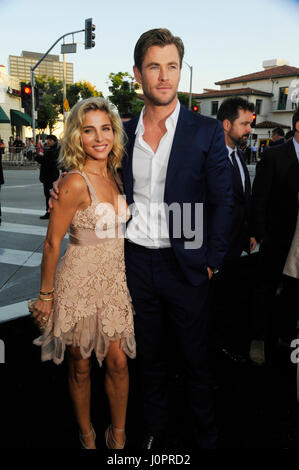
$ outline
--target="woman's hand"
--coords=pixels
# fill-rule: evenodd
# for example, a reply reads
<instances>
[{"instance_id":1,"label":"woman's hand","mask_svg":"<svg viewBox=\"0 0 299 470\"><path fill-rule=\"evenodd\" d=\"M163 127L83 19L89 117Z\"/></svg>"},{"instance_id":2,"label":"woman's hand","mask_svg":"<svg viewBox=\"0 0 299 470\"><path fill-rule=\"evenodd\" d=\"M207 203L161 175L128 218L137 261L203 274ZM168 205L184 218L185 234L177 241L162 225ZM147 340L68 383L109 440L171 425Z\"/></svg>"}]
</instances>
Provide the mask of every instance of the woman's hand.
<instances>
[{"instance_id":1,"label":"woman's hand","mask_svg":"<svg viewBox=\"0 0 299 470\"><path fill-rule=\"evenodd\" d=\"M44 327L47 323L52 310L53 303L53 299L49 300L43 300L37 299L37 300L34 304L34 311L32 315L35 319L35 321L40 327Z\"/></svg>"}]
</instances>

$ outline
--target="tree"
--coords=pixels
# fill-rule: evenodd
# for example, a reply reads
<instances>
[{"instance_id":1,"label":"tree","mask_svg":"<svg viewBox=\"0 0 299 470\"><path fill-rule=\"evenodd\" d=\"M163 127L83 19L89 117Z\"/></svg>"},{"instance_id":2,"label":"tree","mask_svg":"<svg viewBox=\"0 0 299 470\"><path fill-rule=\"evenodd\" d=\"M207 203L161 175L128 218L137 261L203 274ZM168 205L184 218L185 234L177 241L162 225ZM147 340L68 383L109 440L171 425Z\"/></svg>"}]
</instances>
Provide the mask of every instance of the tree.
<instances>
[{"instance_id":1,"label":"tree","mask_svg":"<svg viewBox=\"0 0 299 470\"><path fill-rule=\"evenodd\" d=\"M63 85L62 81L59 81L53 77L48 77L44 76L37 76L35 80L36 82L36 86L40 88L44 91L44 96L43 98L44 104L38 108L37 128L44 130L49 127L51 134L63 111ZM81 81L73 84L67 84L66 90L66 94L70 107L73 107L77 101L93 96L102 96L102 93L96 90L95 86L86 81Z\"/></svg>"},{"instance_id":2,"label":"tree","mask_svg":"<svg viewBox=\"0 0 299 470\"><path fill-rule=\"evenodd\" d=\"M143 105L142 101L138 100L138 95L135 90L139 88L138 84L131 75L127 72L120 72L116 73L110 73L109 77L111 84L109 87L109 91L112 93L109 97L110 101L118 108L120 115L124 117L129 116L133 116L138 114Z\"/></svg>"},{"instance_id":3,"label":"tree","mask_svg":"<svg viewBox=\"0 0 299 470\"><path fill-rule=\"evenodd\" d=\"M38 108L37 127L38 129L45 130L48 126L51 134L55 126L58 121L62 106L61 107L62 99L62 82L57 80L53 77L38 76L35 78L36 86L42 89L44 93L43 100L44 104Z\"/></svg>"},{"instance_id":4,"label":"tree","mask_svg":"<svg viewBox=\"0 0 299 470\"><path fill-rule=\"evenodd\" d=\"M72 108L76 102L80 100L78 99L83 99L95 96L96 97L98 97L103 96L102 92L97 91L95 86L91 85L90 82L85 81L81 81L70 85L67 85L67 97L70 107Z\"/></svg>"},{"instance_id":5,"label":"tree","mask_svg":"<svg viewBox=\"0 0 299 470\"><path fill-rule=\"evenodd\" d=\"M188 108L189 104L189 93L179 92L178 93L178 98L181 104L186 107ZM198 104L194 98L192 96L191 103L191 108L194 105L198 105Z\"/></svg>"}]
</instances>

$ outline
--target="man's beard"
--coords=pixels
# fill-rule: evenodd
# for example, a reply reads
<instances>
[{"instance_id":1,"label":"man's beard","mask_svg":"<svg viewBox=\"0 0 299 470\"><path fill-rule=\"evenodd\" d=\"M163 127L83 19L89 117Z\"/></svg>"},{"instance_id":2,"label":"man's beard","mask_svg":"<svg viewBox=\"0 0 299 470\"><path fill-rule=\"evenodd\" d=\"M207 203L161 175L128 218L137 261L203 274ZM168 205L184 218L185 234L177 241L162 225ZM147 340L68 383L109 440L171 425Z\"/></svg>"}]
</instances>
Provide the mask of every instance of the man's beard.
<instances>
[{"instance_id":1,"label":"man's beard","mask_svg":"<svg viewBox=\"0 0 299 470\"><path fill-rule=\"evenodd\" d=\"M243 135L244 136L238 138L231 136L229 137L232 139L236 146L241 146L247 143L247 142L249 135L250 134L247 134Z\"/></svg>"},{"instance_id":2,"label":"man's beard","mask_svg":"<svg viewBox=\"0 0 299 470\"><path fill-rule=\"evenodd\" d=\"M166 106L172 102L177 95L177 91L176 90L173 94L166 102L161 99L158 98L144 88L143 89L143 93L144 95L152 105L159 106Z\"/></svg>"}]
</instances>

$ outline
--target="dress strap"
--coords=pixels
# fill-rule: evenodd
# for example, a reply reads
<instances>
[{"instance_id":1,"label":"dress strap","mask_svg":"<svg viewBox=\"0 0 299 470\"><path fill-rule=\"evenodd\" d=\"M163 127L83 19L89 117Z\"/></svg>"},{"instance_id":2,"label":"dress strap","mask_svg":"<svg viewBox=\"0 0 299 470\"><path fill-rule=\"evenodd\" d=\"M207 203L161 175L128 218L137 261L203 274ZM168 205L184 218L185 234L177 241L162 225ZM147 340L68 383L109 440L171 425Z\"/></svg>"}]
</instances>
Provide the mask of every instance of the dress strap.
<instances>
[{"instance_id":1,"label":"dress strap","mask_svg":"<svg viewBox=\"0 0 299 470\"><path fill-rule=\"evenodd\" d=\"M85 173L78 170L72 170L67 174L79 174L84 178L89 190L92 201L94 200L98 201L98 198L95 190L92 184Z\"/></svg>"}]
</instances>

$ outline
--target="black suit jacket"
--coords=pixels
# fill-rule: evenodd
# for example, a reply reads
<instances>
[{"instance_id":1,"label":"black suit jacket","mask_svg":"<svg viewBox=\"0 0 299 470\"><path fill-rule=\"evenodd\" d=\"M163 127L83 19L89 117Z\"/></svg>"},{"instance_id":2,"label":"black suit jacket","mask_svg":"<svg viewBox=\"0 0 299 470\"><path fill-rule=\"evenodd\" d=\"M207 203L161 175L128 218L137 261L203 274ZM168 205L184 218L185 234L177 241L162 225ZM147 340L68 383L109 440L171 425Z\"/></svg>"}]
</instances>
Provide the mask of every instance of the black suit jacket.
<instances>
[{"instance_id":1,"label":"black suit jacket","mask_svg":"<svg viewBox=\"0 0 299 470\"><path fill-rule=\"evenodd\" d=\"M57 162L59 155L60 149L57 143L54 146L46 148L43 156L35 156L36 161L41 164L40 171L40 181L46 184L50 184L55 181L59 178L59 171L57 167Z\"/></svg>"},{"instance_id":2,"label":"black suit jacket","mask_svg":"<svg viewBox=\"0 0 299 470\"><path fill-rule=\"evenodd\" d=\"M292 139L284 144L264 149L262 160L257 164L255 180L253 184L252 201L254 232L258 241L263 240L263 248L283 257L287 255L292 239L295 230L298 210L299 172L299 164Z\"/></svg>"},{"instance_id":3,"label":"black suit jacket","mask_svg":"<svg viewBox=\"0 0 299 470\"><path fill-rule=\"evenodd\" d=\"M207 279L207 266L217 267L222 265L229 243L229 234L231 223L232 197L232 175L227 153L222 125L216 120L193 113L181 106L168 165L165 184L164 201L169 206L176 203L181 209L183 215L183 205L189 202L191 227L203 232L203 238L201 246L197 248L186 248L186 243L190 242L189 234L183 233L179 237L175 235L174 223L170 215L168 227L171 245L180 266L187 280L193 285L199 285L202 281ZM135 133L138 117L123 124L128 137L128 143L123 161L122 169L125 193L129 205L133 204L133 173L132 160L135 138ZM196 203L203 203L203 219L198 222L196 215Z\"/></svg>"},{"instance_id":4,"label":"black suit jacket","mask_svg":"<svg viewBox=\"0 0 299 470\"><path fill-rule=\"evenodd\" d=\"M245 191L238 183L238 181L234 181L234 174L233 177L233 200L232 223L230 237L230 243L227 255L225 260L229 260L240 257L241 253L244 251L250 252L250 248L251 224L250 220L251 202L251 189L250 176L242 153L240 149L238 149L238 156L242 165L245 177Z\"/></svg>"}]
</instances>

